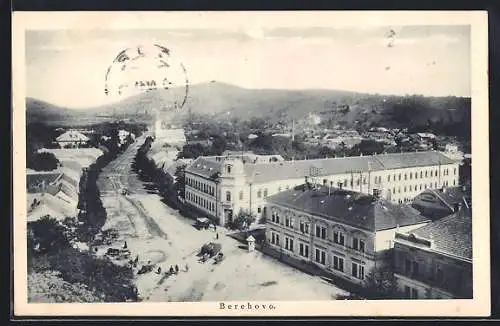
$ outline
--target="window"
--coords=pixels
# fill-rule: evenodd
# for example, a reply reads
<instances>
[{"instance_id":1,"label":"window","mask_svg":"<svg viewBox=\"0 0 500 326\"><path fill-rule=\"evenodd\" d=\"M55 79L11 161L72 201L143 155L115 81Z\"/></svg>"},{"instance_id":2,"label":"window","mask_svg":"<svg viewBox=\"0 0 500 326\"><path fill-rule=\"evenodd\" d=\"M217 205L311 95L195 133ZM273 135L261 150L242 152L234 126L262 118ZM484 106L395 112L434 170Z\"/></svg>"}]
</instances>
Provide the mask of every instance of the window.
<instances>
[{"instance_id":1,"label":"window","mask_svg":"<svg viewBox=\"0 0 500 326\"><path fill-rule=\"evenodd\" d=\"M423 171L420 171L420 178L424 177L423 176Z\"/></svg>"},{"instance_id":2,"label":"window","mask_svg":"<svg viewBox=\"0 0 500 326\"><path fill-rule=\"evenodd\" d=\"M334 255L333 258L333 269L342 272L344 272L344 259L340 257Z\"/></svg>"},{"instance_id":3,"label":"window","mask_svg":"<svg viewBox=\"0 0 500 326\"><path fill-rule=\"evenodd\" d=\"M404 180L407 180L407 174L405 172L404 176Z\"/></svg>"},{"instance_id":4,"label":"window","mask_svg":"<svg viewBox=\"0 0 500 326\"><path fill-rule=\"evenodd\" d=\"M300 223L300 230L302 233L309 234L309 223L302 221Z\"/></svg>"},{"instance_id":5,"label":"window","mask_svg":"<svg viewBox=\"0 0 500 326\"><path fill-rule=\"evenodd\" d=\"M417 277L419 273L419 267L418 263L414 261L412 264L412 275L413 277Z\"/></svg>"},{"instance_id":6,"label":"window","mask_svg":"<svg viewBox=\"0 0 500 326\"><path fill-rule=\"evenodd\" d=\"M436 274L436 278L437 282L442 282L443 280L443 272L440 267L441 266L437 266Z\"/></svg>"},{"instance_id":7,"label":"window","mask_svg":"<svg viewBox=\"0 0 500 326\"><path fill-rule=\"evenodd\" d=\"M231 165L228 165L227 168L227 173L231 173Z\"/></svg>"},{"instance_id":8,"label":"window","mask_svg":"<svg viewBox=\"0 0 500 326\"><path fill-rule=\"evenodd\" d=\"M226 201L231 201L231 193L232 192L228 191L226 193Z\"/></svg>"},{"instance_id":9,"label":"window","mask_svg":"<svg viewBox=\"0 0 500 326\"><path fill-rule=\"evenodd\" d=\"M412 180L413 174L411 171L409 175L410 180Z\"/></svg>"},{"instance_id":10,"label":"window","mask_svg":"<svg viewBox=\"0 0 500 326\"><path fill-rule=\"evenodd\" d=\"M401 174L399 174L398 177L398 181L401 181Z\"/></svg>"},{"instance_id":11,"label":"window","mask_svg":"<svg viewBox=\"0 0 500 326\"><path fill-rule=\"evenodd\" d=\"M243 200L244 195L243 191L240 191L239 196L239 200Z\"/></svg>"},{"instance_id":12,"label":"window","mask_svg":"<svg viewBox=\"0 0 500 326\"><path fill-rule=\"evenodd\" d=\"M291 238L285 237L285 249L290 251L293 252L294 250L293 239Z\"/></svg>"},{"instance_id":13,"label":"window","mask_svg":"<svg viewBox=\"0 0 500 326\"><path fill-rule=\"evenodd\" d=\"M425 177L428 177L428 171L425 171Z\"/></svg>"},{"instance_id":14,"label":"window","mask_svg":"<svg viewBox=\"0 0 500 326\"><path fill-rule=\"evenodd\" d=\"M392 193L395 194L396 193L396 189L395 186L392 190Z\"/></svg>"},{"instance_id":15,"label":"window","mask_svg":"<svg viewBox=\"0 0 500 326\"><path fill-rule=\"evenodd\" d=\"M433 171L431 169L430 173L430 177L433 177Z\"/></svg>"},{"instance_id":16,"label":"window","mask_svg":"<svg viewBox=\"0 0 500 326\"><path fill-rule=\"evenodd\" d=\"M280 219L278 214L274 212L273 212L271 216L271 221L274 223L278 224L280 223Z\"/></svg>"},{"instance_id":17,"label":"window","mask_svg":"<svg viewBox=\"0 0 500 326\"><path fill-rule=\"evenodd\" d=\"M454 175L456 175L457 170L458 169L454 168Z\"/></svg>"},{"instance_id":18,"label":"window","mask_svg":"<svg viewBox=\"0 0 500 326\"><path fill-rule=\"evenodd\" d=\"M351 275L361 280L364 280L364 266L361 265L353 262L352 264Z\"/></svg>"},{"instance_id":19,"label":"window","mask_svg":"<svg viewBox=\"0 0 500 326\"><path fill-rule=\"evenodd\" d=\"M401 187L398 187L398 193L401 193Z\"/></svg>"},{"instance_id":20,"label":"window","mask_svg":"<svg viewBox=\"0 0 500 326\"><path fill-rule=\"evenodd\" d=\"M315 252L315 260L316 262L321 264L324 265L326 264L326 255L325 251L318 249L316 249Z\"/></svg>"},{"instance_id":21,"label":"window","mask_svg":"<svg viewBox=\"0 0 500 326\"><path fill-rule=\"evenodd\" d=\"M257 209L257 212L260 213L261 213L261 209L260 205Z\"/></svg>"},{"instance_id":22,"label":"window","mask_svg":"<svg viewBox=\"0 0 500 326\"><path fill-rule=\"evenodd\" d=\"M268 191L267 187L264 191L264 197L265 199L268 195Z\"/></svg>"},{"instance_id":23,"label":"window","mask_svg":"<svg viewBox=\"0 0 500 326\"><path fill-rule=\"evenodd\" d=\"M405 261L405 274L410 274L411 272L411 261L407 259Z\"/></svg>"},{"instance_id":24,"label":"window","mask_svg":"<svg viewBox=\"0 0 500 326\"><path fill-rule=\"evenodd\" d=\"M411 298L414 299L418 299L418 290L414 288L412 288L411 294Z\"/></svg>"},{"instance_id":25,"label":"window","mask_svg":"<svg viewBox=\"0 0 500 326\"><path fill-rule=\"evenodd\" d=\"M262 191L260 188L257 193L257 197L260 198L262 197Z\"/></svg>"},{"instance_id":26,"label":"window","mask_svg":"<svg viewBox=\"0 0 500 326\"><path fill-rule=\"evenodd\" d=\"M456 185L456 181L454 179L453 181L453 186L455 186Z\"/></svg>"},{"instance_id":27,"label":"window","mask_svg":"<svg viewBox=\"0 0 500 326\"><path fill-rule=\"evenodd\" d=\"M272 244L279 245L280 243L279 238L279 234L275 233L276 232L271 232L271 242Z\"/></svg>"},{"instance_id":28,"label":"window","mask_svg":"<svg viewBox=\"0 0 500 326\"><path fill-rule=\"evenodd\" d=\"M307 244L299 243L299 255L303 257L308 258L309 256L309 246Z\"/></svg>"},{"instance_id":29,"label":"window","mask_svg":"<svg viewBox=\"0 0 500 326\"><path fill-rule=\"evenodd\" d=\"M344 235L341 231L335 230L334 233L334 243L342 245L344 245L344 241L345 239Z\"/></svg>"},{"instance_id":30,"label":"window","mask_svg":"<svg viewBox=\"0 0 500 326\"><path fill-rule=\"evenodd\" d=\"M419 185L419 190L422 190L422 184Z\"/></svg>"},{"instance_id":31,"label":"window","mask_svg":"<svg viewBox=\"0 0 500 326\"><path fill-rule=\"evenodd\" d=\"M352 240L352 248L361 252L364 252L365 248L365 244L364 240L360 239L356 237L353 237Z\"/></svg>"},{"instance_id":32,"label":"window","mask_svg":"<svg viewBox=\"0 0 500 326\"><path fill-rule=\"evenodd\" d=\"M438 170L436 168L435 172L435 176L438 176Z\"/></svg>"},{"instance_id":33,"label":"window","mask_svg":"<svg viewBox=\"0 0 500 326\"><path fill-rule=\"evenodd\" d=\"M404 192L406 192L407 188L408 187L404 186Z\"/></svg>"},{"instance_id":34,"label":"window","mask_svg":"<svg viewBox=\"0 0 500 326\"><path fill-rule=\"evenodd\" d=\"M366 186L367 182L366 177L363 177L363 184L365 184Z\"/></svg>"},{"instance_id":35,"label":"window","mask_svg":"<svg viewBox=\"0 0 500 326\"><path fill-rule=\"evenodd\" d=\"M410 297L411 299L411 288L408 286L404 286L405 298L409 299Z\"/></svg>"},{"instance_id":36,"label":"window","mask_svg":"<svg viewBox=\"0 0 500 326\"><path fill-rule=\"evenodd\" d=\"M357 179L356 181L356 185L359 186L360 184L360 179Z\"/></svg>"},{"instance_id":37,"label":"window","mask_svg":"<svg viewBox=\"0 0 500 326\"><path fill-rule=\"evenodd\" d=\"M394 174L393 177L393 181L396 181L396 174Z\"/></svg>"},{"instance_id":38,"label":"window","mask_svg":"<svg viewBox=\"0 0 500 326\"><path fill-rule=\"evenodd\" d=\"M390 175L387 176L387 181L390 182Z\"/></svg>"},{"instance_id":39,"label":"window","mask_svg":"<svg viewBox=\"0 0 500 326\"><path fill-rule=\"evenodd\" d=\"M316 237L323 238L321 239L326 239L326 228L322 226L316 225Z\"/></svg>"},{"instance_id":40,"label":"window","mask_svg":"<svg viewBox=\"0 0 500 326\"><path fill-rule=\"evenodd\" d=\"M287 216L285 218L285 226L288 227L293 228L293 221L291 217Z\"/></svg>"}]
</instances>

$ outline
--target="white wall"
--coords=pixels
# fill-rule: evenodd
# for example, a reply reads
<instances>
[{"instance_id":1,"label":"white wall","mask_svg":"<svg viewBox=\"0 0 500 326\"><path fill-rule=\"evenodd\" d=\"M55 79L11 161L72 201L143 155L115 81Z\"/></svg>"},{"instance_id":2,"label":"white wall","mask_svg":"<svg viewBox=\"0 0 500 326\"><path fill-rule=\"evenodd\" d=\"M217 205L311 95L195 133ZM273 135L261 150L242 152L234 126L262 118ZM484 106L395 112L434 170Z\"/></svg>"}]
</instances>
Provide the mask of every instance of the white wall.
<instances>
[{"instance_id":1,"label":"white wall","mask_svg":"<svg viewBox=\"0 0 500 326\"><path fill-rule=\"evenodd\" d=\"M377 231L375 237L375 251L377 252L393 248L394 244L395 234L396 232L403 233L409 232L420 227L424 226L430 222L425 222L427 223L423 223L397 228L393 228L381 231Z\"/></svg>"}]
</instances>

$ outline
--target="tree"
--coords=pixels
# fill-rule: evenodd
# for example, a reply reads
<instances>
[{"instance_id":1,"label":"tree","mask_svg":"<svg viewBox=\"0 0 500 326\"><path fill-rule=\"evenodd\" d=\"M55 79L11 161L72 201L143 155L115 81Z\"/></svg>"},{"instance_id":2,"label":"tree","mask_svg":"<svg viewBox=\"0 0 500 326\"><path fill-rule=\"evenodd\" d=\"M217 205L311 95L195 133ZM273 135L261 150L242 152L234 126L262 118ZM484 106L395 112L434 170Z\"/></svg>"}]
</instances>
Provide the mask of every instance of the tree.
<instances>
[{"instance_id":1,"label":"tree","mask_svg":"<svg viewBox=\"0 0 500 326\"><path fill-rule=\"evenodd\" d=\"M176 167L176 170L174 175L175 177L175 181L174 188L176 191L177 195L184 199L185 197L185 171L186 165L184 164Z\"/></svg>"},{"instance_id":2,"label":"tree","mask_svg":"<svg viewBox=\"0 0 500 326\"><path fill-rule=\"evenodd\" d=\"M47 215L39 220L32 222L28 224L28 235L27 239L28 243L28 251L32 253L41 254L56 250L55 251L69 247L69 241L66 234L67 229L55 219Z\"/></svg>"},{"instance_id":3,"label":"tree","mask_svg":"<svg viewBox=\"0 0 500 326\"><path fill-rule=\"evenodd\" d=\"M365 280L365 286L368 296L372 299L378 299L397 298L399 295L398 286L393 271L386 267L374 267L371 271L367 276Z\"/></svg>"},{"instance_id":4,"label":"tree","mask_svg":"<svg viewBox=\"0 0 500 326\"><path fill-rule=\"evenodd\" d=\"M240 211L238 214L232 221L228 226L232 229L241 230L246 230L250 225L256 221L256 217L254 214L244 211Z\"/></svg>"},{"instance_id":5,"label":"tree","mask_svg":"<svg viewBox=\"0 0 500 326\"><path fill-rule=\"evenodd\" d=\"M370 139L364 139L358 144L357 144L352 148L351 153L352 156L357 156L361 154L366 155L381 154L384 150L384 145L380 142Z\"/></svg>"},{"instance_id":6,"label":"tree","mask_svg":"<svg viewBox=\"0 0 500 326\"><path fill-rule=\"evenodd\" d=\"M56 169L60 166L60 163L53 153L45 152L39 153L31 153L27 155L27 167L37 171L50 171Z\"/></svg>"}]
</instances>

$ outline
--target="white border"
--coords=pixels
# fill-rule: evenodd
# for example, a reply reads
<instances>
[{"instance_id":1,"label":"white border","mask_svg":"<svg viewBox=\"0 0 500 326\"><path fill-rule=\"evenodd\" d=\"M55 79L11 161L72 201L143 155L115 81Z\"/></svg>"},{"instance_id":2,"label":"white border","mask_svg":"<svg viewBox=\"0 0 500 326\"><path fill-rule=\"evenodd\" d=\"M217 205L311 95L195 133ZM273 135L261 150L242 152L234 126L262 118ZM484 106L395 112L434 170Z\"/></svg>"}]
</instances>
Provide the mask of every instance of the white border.
<instances>
[{"instance_id":1,"label":"white border","mask_svg":"<svg viewBox=\"0 0 500 326\"><path fill-rule=\"evenodd\" d=\"M16 316L30 315L35 316L218 316L424 316L486 316L490 315L489 174L488 91L488 44L487 11L442 11L426 12L394 11L328 12L303 12L82 12L13 12L13 134L14 246L14 312ZM473 186L472 199L474 207L473 214L473 266L474 300L429 300L409 301L401 300L379 301L294 301L266 302L252 301L252 304L272 304L276 306L276 310L220 310L218 302L176 303L53 304L27 304L26 204L25 145L25 29L129 29L180 28L187 27L232 29L269 26L276 27L366 26L411 25L466 25L471 25L472 95L472 148L473 162L472 166Z\"/></svg>"}]
</instances>

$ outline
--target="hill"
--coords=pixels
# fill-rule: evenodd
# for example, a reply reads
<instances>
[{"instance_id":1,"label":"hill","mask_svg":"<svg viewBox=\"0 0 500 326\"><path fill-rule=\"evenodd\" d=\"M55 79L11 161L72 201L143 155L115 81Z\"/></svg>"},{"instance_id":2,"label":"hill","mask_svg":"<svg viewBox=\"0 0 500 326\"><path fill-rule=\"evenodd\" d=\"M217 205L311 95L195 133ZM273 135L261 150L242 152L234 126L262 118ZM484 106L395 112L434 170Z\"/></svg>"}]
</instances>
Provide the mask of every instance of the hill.
<instances>
[{"instance_id":1,"label":"hill","mask_svg":"<svg viewBox=\"0 0 500 326\"><path fill-rule=\"evenodd\" d=\"M470 98L448 97L400 96L390 96L331 90L295 90L247 89L214 81L212 82L192 85L189 90L189 97L183 113L187 113L189 108L193 114L205 114L215 117L229 116L233 118L245 119L259 117L272 121L289 121L293 119L304 119L310 112L320 116L322 121L348 125L359 123L378 125L388 127L400 127L423 126L431 124L451 125L455 126L459 124L465 126L470 124ZM44 120L53 123L68 123L74 121L82 122L92 120L122 118L148 120L148 112L165 107L174 92L183 92L183 89L157 90L127 98L117 103L86 109L71 109L59 107L39 100L27 99L27 121L37 121ZM176 93L176 97L183 93Z\"/></svg>"}]
</instances>

